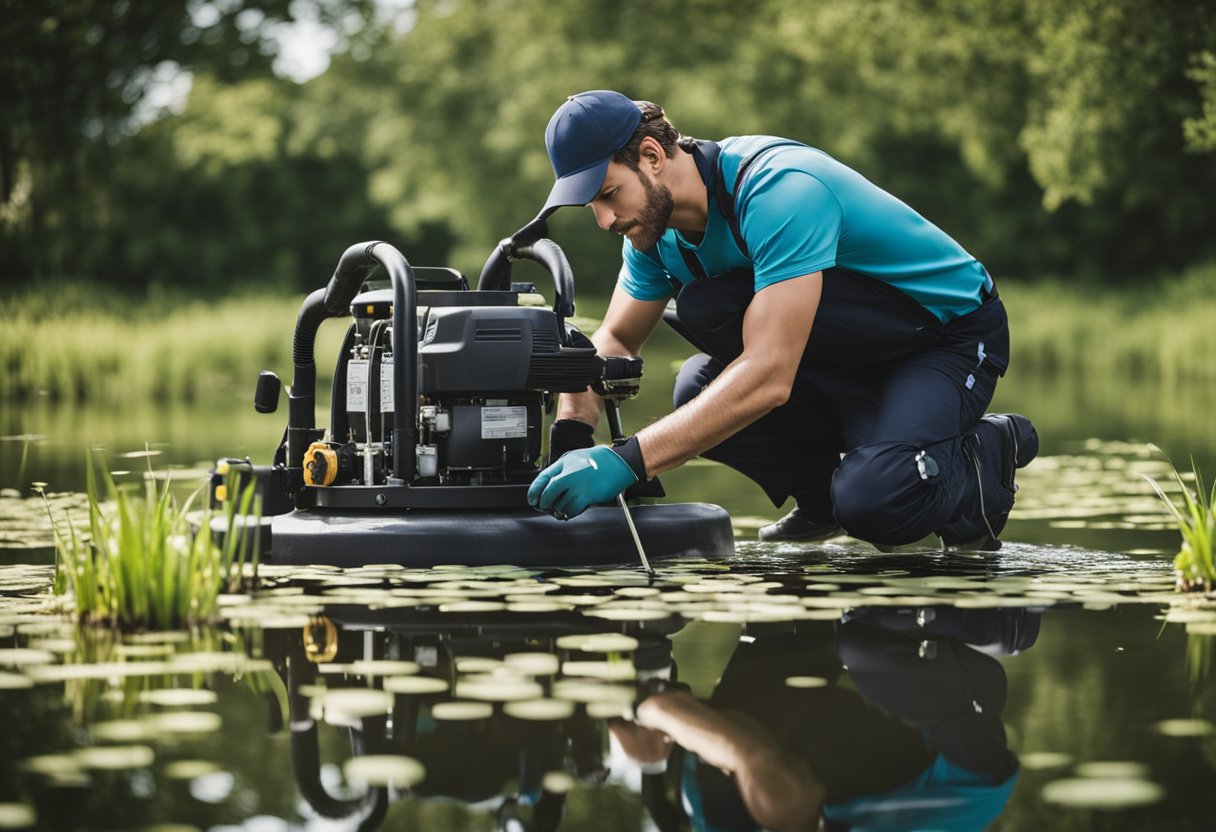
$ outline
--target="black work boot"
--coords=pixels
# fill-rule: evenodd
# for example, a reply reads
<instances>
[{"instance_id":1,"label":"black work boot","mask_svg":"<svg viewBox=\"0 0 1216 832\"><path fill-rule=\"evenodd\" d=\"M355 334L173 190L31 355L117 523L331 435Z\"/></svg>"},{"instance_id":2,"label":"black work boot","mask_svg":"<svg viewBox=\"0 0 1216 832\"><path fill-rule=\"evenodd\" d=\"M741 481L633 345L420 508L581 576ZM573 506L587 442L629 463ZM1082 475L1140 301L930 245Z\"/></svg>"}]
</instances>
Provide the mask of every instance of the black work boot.
<instances>
[{"instance_id":1,"label":"black work boot","mask_svg":"<svg viewBox=\"0 0 1216 832\"><path fill-rule=\"evenodd\" d=\"M818 520L811 517L796 505L794 509L782 518L759 529L758 540L770 542L797 541L804 542L822 540L835 536L841 532L841 527L833 520Z\"/></svg>"},{"instance_id":2,"label":"black work boot","mask_svg":"<svg viewBox=\"0 0 1216 832\"><path fill-rule=\"evenodd\" d=\"M998 537L1006 524L1018 487L1015 482L1016 469L1024 467L1037 456L1039 445L1037 432L1030 420L1019 414L990 414L983 417L974 430L963 436L963 451L968 462L973 468L979 486L974 499L961 519L942 528L939 533L945 547L958 550L995 551L1002 546Z\"/></svg>"}]
</instances>

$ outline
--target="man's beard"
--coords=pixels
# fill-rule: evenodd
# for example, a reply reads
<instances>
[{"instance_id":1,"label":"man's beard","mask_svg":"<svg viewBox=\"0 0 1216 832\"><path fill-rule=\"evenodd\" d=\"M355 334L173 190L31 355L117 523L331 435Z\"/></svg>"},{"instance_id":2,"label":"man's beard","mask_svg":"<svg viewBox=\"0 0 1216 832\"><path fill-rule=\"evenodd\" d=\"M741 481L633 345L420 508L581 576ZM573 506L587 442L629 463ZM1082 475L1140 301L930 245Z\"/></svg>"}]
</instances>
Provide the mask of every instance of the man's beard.
<instances>
[{"instance_id":1,"label":"man's beard","mask_svg":"<svg viewBox=\"0 0 1216 832\"><path fill-rule=\"evenodd\" d=\"M669 188L664 185L652 183L639 171L638 176L644 187L646 202L637 220L624 224L614 223L610 230L623 234L633 230L636 235L629 240L636 250L644 251L655 246L666 230L671 215L674 209L674 202Z\"/></svg>"}]
</instances>

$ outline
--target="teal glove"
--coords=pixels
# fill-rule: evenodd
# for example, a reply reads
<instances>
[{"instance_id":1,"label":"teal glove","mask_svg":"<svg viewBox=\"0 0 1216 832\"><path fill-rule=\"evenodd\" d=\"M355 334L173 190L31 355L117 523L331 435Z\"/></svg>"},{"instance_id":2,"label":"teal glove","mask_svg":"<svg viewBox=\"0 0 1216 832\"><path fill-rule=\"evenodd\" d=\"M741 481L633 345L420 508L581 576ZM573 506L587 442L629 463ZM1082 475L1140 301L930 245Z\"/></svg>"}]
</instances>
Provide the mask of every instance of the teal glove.
<instances>
[{"instance_id":1,"label":"teal glove","mask_svg":"<svg viewBox=\"0 0 1216 832\"><path fill-rule=\"evenodd\" d=\"M576 516L594 504L613 500L628 487L638 481L638 477L626 462L608 446L598 446L570 451L539 473L528 491L528 501L531 506L564 519Z\"/></svg>"}]
</instances>

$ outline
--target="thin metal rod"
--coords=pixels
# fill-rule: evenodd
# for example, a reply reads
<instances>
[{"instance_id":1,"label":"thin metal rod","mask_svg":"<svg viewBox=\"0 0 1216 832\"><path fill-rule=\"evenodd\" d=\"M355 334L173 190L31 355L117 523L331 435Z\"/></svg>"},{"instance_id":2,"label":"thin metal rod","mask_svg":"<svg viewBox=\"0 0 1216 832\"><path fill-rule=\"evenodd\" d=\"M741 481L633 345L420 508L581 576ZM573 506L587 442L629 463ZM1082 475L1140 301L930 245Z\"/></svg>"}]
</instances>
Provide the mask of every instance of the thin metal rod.
<instances>
[{"instance_id":1,"label":"thin metal rod","mask_svg":"<svg viewBox=\"0 0 1216 832\"><path fill-rule=\"evenodd\" d=\"M650 565L646 555L633 519L623 494L617 495L617 501L623 511L636 548L642 564L645 569L652 577L656 573Z\"/></svg>"}]
</instances>

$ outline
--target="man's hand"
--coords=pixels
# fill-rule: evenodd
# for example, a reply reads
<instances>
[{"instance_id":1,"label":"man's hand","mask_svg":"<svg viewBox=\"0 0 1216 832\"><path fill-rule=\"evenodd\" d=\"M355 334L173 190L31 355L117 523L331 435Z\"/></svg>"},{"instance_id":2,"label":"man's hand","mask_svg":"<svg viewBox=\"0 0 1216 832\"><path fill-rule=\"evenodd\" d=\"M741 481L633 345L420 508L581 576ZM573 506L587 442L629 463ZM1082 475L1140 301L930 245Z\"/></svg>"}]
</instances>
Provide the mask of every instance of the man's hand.
<instances>
[{"instance_id":1,"label":"man's hand","mask_svg":"<svg viewBox=\"0 0 1216 832\"><path fill-rule=\"evenodd\" d=\"M556 462L566 453L572 450L590 448L594 446L595 442L593 437L594 427L582 421L575 419L557 419L551 426L549 438L549 452L547 464L551 465Z\"/></svg>"},{"instance_id":2,"label":"man's hand","mask_svg":"<svg viewBox=\"0 0 1216 832\"><path fill-rule=\"evenodd\" d=\"M591 505L612 500L639 479L625 461L607 445L590 448L570 451L559 460L540 472L529 489L528 500L533 507L564 519L579 515Z\"/></svg>"}]
</instances>

